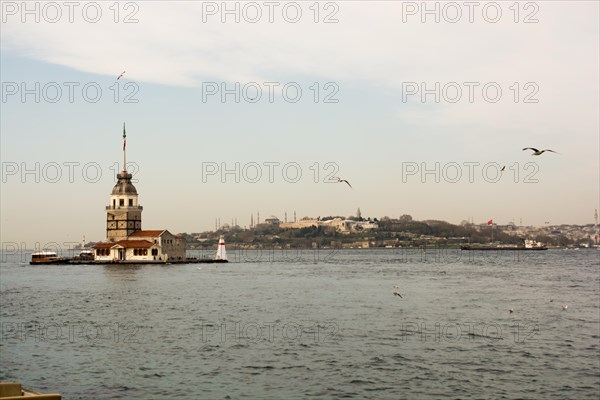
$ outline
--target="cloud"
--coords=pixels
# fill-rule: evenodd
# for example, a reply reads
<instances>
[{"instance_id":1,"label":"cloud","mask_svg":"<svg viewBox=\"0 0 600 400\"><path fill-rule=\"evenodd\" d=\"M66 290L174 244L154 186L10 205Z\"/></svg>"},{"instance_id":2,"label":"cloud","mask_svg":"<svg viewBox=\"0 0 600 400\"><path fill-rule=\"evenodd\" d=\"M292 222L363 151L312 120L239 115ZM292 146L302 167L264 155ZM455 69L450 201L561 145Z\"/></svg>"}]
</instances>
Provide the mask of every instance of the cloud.
<instances>
[{"instance_id":1,"label":"cloud","mask_svg":"<svg viewBox=\"0 0 600 400\"><path fill-rule=\"evenodd\" d=\"M134 15L138 23L115 23L111 4L103 3L102 17L98 23L88 23L76 12L74 24L62 19L57 23L21 23L18 15L5 17L2 44L3 50L97 74L112 75L126 67L131 79L169 85L198 86L206 79L220 79L232 81L265 80L281 77L318 76L330 79L381 82L397 89L407 80L453 80L528 79L547 76L550 71L569 70L577 58L558 58L567 44L588 53L597 44L598 30L589 17L598 6L594 3L576 5L541 3L538 24L515 24L507 5L503 5L503 18L497 23L488 23L476 11L473 24L468 22L467 9L463 7L461 20L455 24L444 21L450 11L441 14L441 23L435 23L430 15L425 23L420 22L420 14L407 16L403 11L404 2L338 2L337 9L325 9L320 5L319 20L330 14L338 23L314 23L315 12L308 3L301 3L302 17L298 23L287 23L283 12L284 1L273 12L273 23L268 22L268 7L258 1L263 16L257 24L248 22L254 15L251 9L243 11L247 3L238 3L240 23L234 23L235 14L207 14L207 2L137 2L138 8ZM133 11L120 9L120 20ZM220 8L223 3L211 3Z\"/></svg>"}]
</instances>

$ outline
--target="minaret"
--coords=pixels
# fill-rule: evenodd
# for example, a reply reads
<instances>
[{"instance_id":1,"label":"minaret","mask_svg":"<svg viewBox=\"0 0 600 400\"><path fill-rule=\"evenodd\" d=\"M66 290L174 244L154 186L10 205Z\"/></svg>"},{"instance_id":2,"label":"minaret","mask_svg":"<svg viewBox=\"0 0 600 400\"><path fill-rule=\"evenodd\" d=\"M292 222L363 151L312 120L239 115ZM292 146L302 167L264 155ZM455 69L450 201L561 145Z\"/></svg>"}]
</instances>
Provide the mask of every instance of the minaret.
<instances>
[{"instance_id":1,"label":"minaret","mask_svg":"<svg viewBox=\"0 0 600 400\"><path fill-rule=\"evenodd\" d=\"M113 242L127 239L134 232L141 229L141 215L143 207L138 204L138 197L137 190L131 182L132 175L127 172L126 167L126 131L124 122L123 131L123 169L117 176L117 182L113 188L111 195L111 201L110 205L106 207L107 215L107 240Z\"/></svg>"}]
</instances>

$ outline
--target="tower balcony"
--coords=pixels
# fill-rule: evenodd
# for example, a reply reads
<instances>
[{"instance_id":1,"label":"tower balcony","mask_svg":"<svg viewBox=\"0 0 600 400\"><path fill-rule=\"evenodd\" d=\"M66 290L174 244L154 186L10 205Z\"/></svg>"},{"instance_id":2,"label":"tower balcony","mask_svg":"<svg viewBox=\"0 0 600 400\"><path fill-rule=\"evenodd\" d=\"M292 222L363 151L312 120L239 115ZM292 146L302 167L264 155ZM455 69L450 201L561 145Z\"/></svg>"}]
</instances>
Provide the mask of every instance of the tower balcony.
<instances>
[{"instance_id":1,"label":"tower balcony","mask_svg":"<svg viewBox=\"0 0 600 400\"><path fill-rule=\"evenodd\" d=\"M123 205L125 206L106 206L105 209L108 210L138 210L142 211L143 210L143 206L129 206Z\"/></svg>"}]
</instances>

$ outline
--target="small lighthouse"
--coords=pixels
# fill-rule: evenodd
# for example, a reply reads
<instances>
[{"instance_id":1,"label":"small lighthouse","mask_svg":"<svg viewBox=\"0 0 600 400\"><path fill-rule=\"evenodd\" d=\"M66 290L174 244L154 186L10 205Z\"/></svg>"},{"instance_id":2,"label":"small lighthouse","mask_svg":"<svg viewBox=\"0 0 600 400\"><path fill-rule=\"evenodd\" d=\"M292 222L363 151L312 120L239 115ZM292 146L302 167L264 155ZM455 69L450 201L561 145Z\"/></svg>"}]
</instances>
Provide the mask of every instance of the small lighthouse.
<instances>
[{"instance_id":1,"label":"small lighthouse","mask_svg":"<svg viewBox=\"0 0 600 400\"><path fill-rule=\"evenodd\" d=\"M222 260L227 261L227 257L226 253L224 237L222 234L219 239L217 252L215 258L215 260Z\"/></svg>"}]
</instances>

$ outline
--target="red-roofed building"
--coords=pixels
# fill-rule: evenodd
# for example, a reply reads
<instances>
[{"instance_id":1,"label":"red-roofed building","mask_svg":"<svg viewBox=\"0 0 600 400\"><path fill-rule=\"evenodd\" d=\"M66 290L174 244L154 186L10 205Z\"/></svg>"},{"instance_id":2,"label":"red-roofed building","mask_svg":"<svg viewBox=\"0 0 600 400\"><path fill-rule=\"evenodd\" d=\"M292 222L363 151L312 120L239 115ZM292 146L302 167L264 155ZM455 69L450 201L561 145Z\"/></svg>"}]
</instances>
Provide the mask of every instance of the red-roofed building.
<instances>
[{"instance_id":1,"label":"red-roofed building","mask_svg":"<svg viewBox=\"0 0 600 400\"><path fill-rule=\"evenodd\" d=\"M134 238L153 237L159 236L163 233L167 230L138 230L129 236L130 238Z\"/></svg>"}]
</instances>

